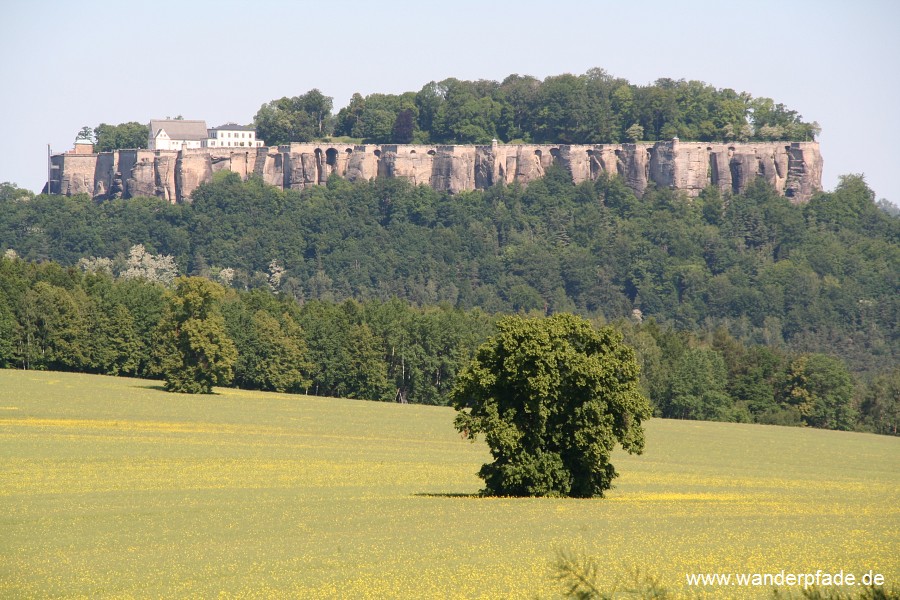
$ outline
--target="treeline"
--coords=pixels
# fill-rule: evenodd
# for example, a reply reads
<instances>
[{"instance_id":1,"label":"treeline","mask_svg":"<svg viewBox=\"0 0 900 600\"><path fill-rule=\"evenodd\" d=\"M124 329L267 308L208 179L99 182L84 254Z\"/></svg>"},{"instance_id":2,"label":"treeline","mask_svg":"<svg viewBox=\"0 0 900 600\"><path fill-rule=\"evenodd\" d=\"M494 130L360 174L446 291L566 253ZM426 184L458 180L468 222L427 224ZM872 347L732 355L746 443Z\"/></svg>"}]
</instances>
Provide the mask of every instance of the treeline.
<instances>
[{"instance_id":1,"label":"treeline","mask_svg":"<svg viewBox=\"0 0 900 600\"><path fill-rule=\"evenodd\" d=\"M900 421L900 366L883 373L867 383L855 380L842 359L820 353L789 352L782 346L744 345L722 327L702 336L661 327L652 321L635 327L623 324L626 340L635 348L642 367L642 387L653 403L655 415L667 418L811 426L819 428L847 430L854 429L897 435Z\"/></svg>"},{"instance_id":2,"label":"treeline","mask_svg":"<svg viewBox=\"0 0 900 600\"><path fill-rule=\"evenodd\" d=\"M311 301L301 305L289 297L262 290L240 291L231 289L220 306L228 335L239 351L234 367L232 384L242 388L306 393L318 395L442 404L457 372L492 330L494 318L477 309L465 311L447 306L416 308L398 300L360 303L350 300L340 303ZM0 366L10 368L63 370L101 374L161 378L164 359L157 351L166 325L166 308L172 297L170 288L151 280L152 273L113 276L109 271L92 273L51 263L32 263L6 256L0 262Z\"/></svg>"},{"instance_id":3,"label":"treeline","mask_svg":"<svg viewBox=\"0 0 900 600\"><path fill-rule=\"evenodd\" d=\"M298 303L287 295L264 290L241 291L230 289L216 308L224 317L226 335L238 350L230 384L244 388L390 401L444 404L457 374L494 330L495 317L477 309L466 311L444 305L416 308L401 300ZM617 322L642 365L641 386L653 404L655 415L671 418L768 423L838 429L858 429L896 435L900 412L900 368L864 384L854 380L844 363L830 356L741 343L722 328L703 337L631 318ZM0 367L65 370L93 373L162 378L167 357L161 354L167 329L171 329L172 289L152 280L152 271L135 274L133 264L115 277L108 271L88 272L51 263L36 264L9 257L0 258Z\"/></svg>"},{"instance_id":4,"label":"treeline","mask_svg":"<svg viewBox=\"0 0 900 600\"><path fill-rule=\"evenodd\" d=\"M797 352L819 352L838 356L858 375L866 379L897 366L900 335L900 221L878 209L862 177L846 176L834 192L819 194L804 206L794 206L760 181L741 196L721 195L711 188L693 201L669 189L651 189L639 200L617 177L574 186L565 173L551 167L546 177L524 188L503 186L451 196L396 180L351 183L334 178L325 186L286 192L224 172L195 192L193 204L171 205L153 198L92 203L89 198L35 197L9 186L0 191L0 243L28 261L55 261L66 266L107 261L123 266L131 259L132 245L144 244L148 255L171 255L180 274L208 276L237 289L272 289L299 302L402 299L420 307L445 303L465 310L478 307L489 313L522 312L540 314L571 312L612 321L638 313L667 325L704 335L721 327L745 345L761 344Z\"/></svg>"},{"instance_id":5,"label":"treeline","mask_svg":"<svg viewBox=\"0 0 900 600\"><path fill-rule=\"evenodd\" d=\"M582 75L563 74L539 80L530 76L510 75L501 82L486 80L468 81L451 78L426 84L418 93L353 95L348 105L332 115L333 100L315 89L297 97L285 97L264 104L254 118L258 136L271 145L310 140L327 136L346 136L372 143L490 143L493 138L505 142L564 143L612 143L679 138L704 141L811 140L819 133L819 124L803 122L802 115L771 99L715 87L699 81L660 79L649 85L636 85L598 69L593 69Z\"/></svg>"}]
</instances>

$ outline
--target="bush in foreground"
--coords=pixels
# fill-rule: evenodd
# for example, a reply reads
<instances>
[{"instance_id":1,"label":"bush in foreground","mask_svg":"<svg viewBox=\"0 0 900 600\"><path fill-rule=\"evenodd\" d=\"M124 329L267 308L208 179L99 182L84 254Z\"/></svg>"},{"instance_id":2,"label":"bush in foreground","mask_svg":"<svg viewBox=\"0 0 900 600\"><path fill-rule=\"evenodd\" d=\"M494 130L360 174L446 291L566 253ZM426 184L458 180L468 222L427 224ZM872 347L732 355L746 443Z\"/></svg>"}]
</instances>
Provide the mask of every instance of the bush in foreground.
<instances>
[{"instance_id":1,"label":"bush in foreground","mask_svg":"<svg viewBox=\"0 0 900 600\"><path fill-rule=\"evenodd\" d=\"M588 321L572 315L562 314L540 319L504 318L498 324L499 333L482 346L471 363L460 374L450 396L457 413L456 428L466 436L484 433L495 462L483 465L479 474L486 482L485 492L492 495L537 496L553 495L583 497L601 496L618 474L608 460L617 442L629 453L641 453L645 442L641 422L651 415L648 401L638 390L639 369L633 350L622 342L621 334L610 328L595 330Z\"/></svg>"}]
</instances>

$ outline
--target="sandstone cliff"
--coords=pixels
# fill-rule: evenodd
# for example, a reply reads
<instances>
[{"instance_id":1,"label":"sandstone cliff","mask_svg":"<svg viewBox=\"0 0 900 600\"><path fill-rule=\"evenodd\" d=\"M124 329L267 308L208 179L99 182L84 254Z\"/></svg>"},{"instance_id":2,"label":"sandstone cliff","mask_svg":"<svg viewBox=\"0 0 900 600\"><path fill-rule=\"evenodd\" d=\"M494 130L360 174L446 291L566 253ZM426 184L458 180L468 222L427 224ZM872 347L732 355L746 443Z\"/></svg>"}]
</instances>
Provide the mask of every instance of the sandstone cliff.
<instances>
[{"instance_id":1,"label":"sandstone cliff","mask_svg":"<svg viewBox=\"0 0 900 600\"><path fill-rule=\"evenodd\" d=\"M632 144L563 145L510 145L458 146L440 145L353 145L329 143L299 143L281 147L236 149L231 148L176 151L126 150L90 155L62 154L51 157L53 174L48 186L50 193L69 195L86 193L99 200L118 197L155 196L174 202L187 202L194 190L220 170L234 171L244 178L258 174L266 183L291 190L324 184L332 174L351 180L382 178L401 178L451 193L486 188L500 182L526 184L542 176L549 165L558 164L568 171L575 183L597 179L603 172L618 175L640 197L650 184L678 189L693 197L710 184L739 194L757 177L761 177L794 202L805 202L821 188L822 160L817 142L715 143L673 141Z\"/></svg>"}]
</instances>

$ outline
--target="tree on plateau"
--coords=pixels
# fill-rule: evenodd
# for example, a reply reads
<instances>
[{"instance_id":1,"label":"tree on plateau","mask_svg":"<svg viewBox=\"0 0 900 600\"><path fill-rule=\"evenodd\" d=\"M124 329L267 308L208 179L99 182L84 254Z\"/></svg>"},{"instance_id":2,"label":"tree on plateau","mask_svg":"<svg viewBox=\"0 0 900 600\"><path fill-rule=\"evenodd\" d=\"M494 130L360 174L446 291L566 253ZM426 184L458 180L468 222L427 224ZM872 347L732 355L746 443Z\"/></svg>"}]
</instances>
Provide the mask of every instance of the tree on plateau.
<instances>
[{"instance_id":1,"label":"tree on plateau","mask_svg":"<svg viewBox=\"0 0 900 600\"><path fill-rule=\"evenodd\" d=\"M609 457L618 442L627 452L641 454L645 443L641 422L651 416L649 404L638 388L639 369L633 350L622 342L621 334L611 328L595 329L587 320L568 314L561 314L532 320L516 316L500 320L497 334L480 347L473 361L461 372L451 393L451 402L458 412L454 426L470 438L483 433L495 462L482 466L479 475L486 483L485 494L516 496L563 496L586 497L602 496L617 475Z\"/></svg>"},{"instance_id":2,"label":"tree on plateau","mask_svg":"<svg viewBox=\"0 0 900 600\"><path fill-rule=\"evenodd\" d=\"M237 359L236 346L226 333L225 321L221 311L221 305L225 292L220 285L201 277L179 277L156 331L157 342L155 350L155 356L168 391L187 393L211 393L213 385L227 385L233 377L233 367Z\"/></svg>"}]
</instances>

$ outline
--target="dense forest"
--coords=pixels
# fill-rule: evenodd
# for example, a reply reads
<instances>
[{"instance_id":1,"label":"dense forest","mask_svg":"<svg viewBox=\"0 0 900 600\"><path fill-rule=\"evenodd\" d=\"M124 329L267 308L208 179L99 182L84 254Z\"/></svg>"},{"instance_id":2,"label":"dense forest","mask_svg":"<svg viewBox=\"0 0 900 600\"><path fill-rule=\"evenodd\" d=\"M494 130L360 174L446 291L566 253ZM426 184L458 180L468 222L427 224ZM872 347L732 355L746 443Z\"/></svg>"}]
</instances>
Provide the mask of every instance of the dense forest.
<instances>
[{"instance_id":1,"label":"dense forest","mask_svg":"<svg viewBox=\"0 0 900 600\"><path fill-rule=\"evenodd\" d=\"M501 82L486 80L468 81L451 78L426 84L420 91L397 94L354 94L348 105L333 115L333 100L316 89L295 97L277 99L263 105L254 118L257 135L271 145L340 135L371 143L490 143L492 139L513 143L614 143L679 138L700 141L813 140L819 132L819 124L803 122L802 115L771 99L715 87L699 81L660 79L649 85L636 85L596 68L582 75L562 74L539 80L530 76L510 75Z\"/></svg>"},{"instance_id":2,"label":"dense forest","mask_svg":"<svg viewBox=\"0 0 900 600\"><path fill-rule=\"evenodd\" d=\"M95 203L86 197L35 196L9 185L0 188L0 240L8 252L3 264L0 359L8 366L69 369L153 376L152 335L175 274L204 275L230 288L222 311L241 357L235 385L388 400L400 395L412 402L442 403L456 372L489 333L496 314L514 311L537 315L568 311L620 326L644 366L643 384L660 416L789 423L895 431L900 380L898 361L900 221L880 210L861 176L845 176L834 192L818 194L807 206L792 205L760 180L742 196L721 195L711 187L694 200L667 189L652 189L639 199L615 177L575 186L563 171L551 168L545 178L526 187L504 186L452 196L397 179L350 183L334 177L325 187L285 191L223 172L196 191L193 204L175 205L147 198ZM294 374L283 378L265 364L266 338L282 339L285 356L304 356ZM106 332L133 331L128 340L95 341ZM63 325L77 329L62 336L52 332Z\"/></svg>"}]
</instances>

